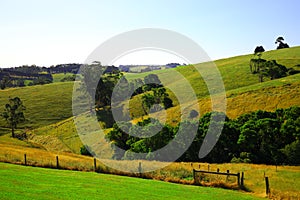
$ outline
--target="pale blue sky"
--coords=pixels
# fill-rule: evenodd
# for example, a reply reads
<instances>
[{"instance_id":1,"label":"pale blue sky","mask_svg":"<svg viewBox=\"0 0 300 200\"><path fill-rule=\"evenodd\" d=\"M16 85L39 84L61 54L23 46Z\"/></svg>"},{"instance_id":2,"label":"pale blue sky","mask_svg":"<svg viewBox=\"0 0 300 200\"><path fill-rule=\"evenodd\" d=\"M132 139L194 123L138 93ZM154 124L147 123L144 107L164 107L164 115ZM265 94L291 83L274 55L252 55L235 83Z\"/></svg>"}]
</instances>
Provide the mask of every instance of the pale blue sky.
<instances>
[{"instance_id":1,"label":"pale blue sky","mask_svg":"<svg viewBox=\"0 0 300 200\"><path fill-rule=\"evenodd\" d=\"M160 28L172 30L187 36L199 44L207 53L213 59L228 57L236 55L252 53L256 45L263 45L267 51L276 48L274 42L277 36L283 36L290 46L300 45L300 1L296 0L279 1L275 0L253 0L249 1L233 0L219 1L215 0L199 1L187 0L183 1L175 0L148 1L144 0L105 0L81 0L44 0L0 0L0 67L10 67L25 64L33 64L47 66L72 62L83 63L88 55L100 44L111 37L126 31L142 28Z\"/></svg>"}]
</instances>

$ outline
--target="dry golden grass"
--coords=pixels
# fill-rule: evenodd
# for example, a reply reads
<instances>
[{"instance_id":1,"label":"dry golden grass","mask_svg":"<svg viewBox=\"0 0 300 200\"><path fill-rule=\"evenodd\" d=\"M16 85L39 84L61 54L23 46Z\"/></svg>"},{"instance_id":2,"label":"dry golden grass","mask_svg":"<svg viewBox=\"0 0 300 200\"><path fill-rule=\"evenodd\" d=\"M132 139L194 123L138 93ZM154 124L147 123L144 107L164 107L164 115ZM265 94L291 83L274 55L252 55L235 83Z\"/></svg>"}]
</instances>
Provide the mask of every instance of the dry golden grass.
<instances>
[{"instance_id":1,"label":"dry golden grass","mask_svg":"<svg viewBox=\"0 0 300 200\"><path fill-rule=\"evenodd\" d=\"M275 166L267 165L247 164L243 163L237 164L226 163L228 164L209 164L210 171L215 171L220 170L220 172L226 172L227 169L234 173L239 172L244 172L245 176L244 182L246 189L254 193L255 195L263 197L266 196L265 191L265 176L269 177L272 198L283 199L300 199L300 190L299 192L300 184L300 166ZM199 164L201 170L208 170L208 164L197 163L193 163L194 168L199 169Z\"/></svg>"},{"instance_id":2,"label":"dry golden grass","mask_svg":"<svg viewBox=\"0 0 300 200\"><path fill-rule=\"evenodd\" d=\"M128 171L128 172L119 171L105 165L98 160L97 161L97 172L121 175L166 181L175 183L200 185L212 187L219 187L231 189L239 189L236 183L236 178L232 177L232 181L227 183L224 179L214 176L207 177L214 181L195 183L193 179L193 169L199 170L208 170L208 165L210 171L217 171L218 168L222 173L230 169L230 173L245 172L245 177L244 181L245 185L245 189L252 192L256 195L262 197L266 196L265 193L265 186L264 177L268 176L270 181L271 197L275 199L300 199L300 167L292 166L275 166L248 164L219 164L197 163L164 163L155 161L123 161L107 160L104 162L109 162L109 166L117 165L127 169L132 169L132 172ZM1 142L0 145L1 150L0 155L0 161L19 164L24 164L24 153L27 157L27 165L45 167L56 168L56 156L59 156L59 168L71 170L90 171L94 171L94 162L92 157L83 156L71 153L54 152L50 152L40 148L33 148L29 145L17 145L7 142ZM154 166L167 165L166 167L150 172L140 174L135 172L139 166L139 162L141 162L143 170L146 170Z\"/></svg>"},{"instance_id":3,"label":"dry golden grass","mask_svg":"<svg viewBox=\"0 0 300 200\"><path fill-rule=\"evenodd\" d=\"M279 108L287 108L293 106L300 106L300 75L296 75L295 80L290 77L285 79L275 80L269 87L267 83L258 84L241 89L229 91L226 95L227 106L226 107L226 113L229 118L233 119L243 114L253 112L258 110L273 111ZM166 110L166 114L163 112L159 112L152 114L152 116L162 121L166 118L166 123L172 125L177 125L181 120L182 115L187 115L190 113L182 113L180 109L188 106L191 109L199 110L201 115L206 113L212 111L212 106L211 97L201 99L197 102L190 102L185 105L180 105L170 108ZM215 107L217 111L222 111L217 108L222 107L222 103L224 103L221 99L217 99ZM137 118L132 121L134 122L140 121L143 119L147 118L148 116Z\"/></svg>"},{"instance_id":4,"label":"dry golden grass","mask_svg":"<svg viewBox=\"0 0 300 200\"><path fill-rule=\"evenodd\" d=\"M59 167L63 169L89 171L93 170L93 159L90 157L83 156L75 154L68 153L54 152L49 152L42 149L19 146L4 144L0 144L1 151L0 158L0 162L6 162L18 164L24 164L24 154L26 154L27 161L27 165L35 166L44 167L56 168L56 156L60 157L59 158Z\"/></svg>"}]
</instances>

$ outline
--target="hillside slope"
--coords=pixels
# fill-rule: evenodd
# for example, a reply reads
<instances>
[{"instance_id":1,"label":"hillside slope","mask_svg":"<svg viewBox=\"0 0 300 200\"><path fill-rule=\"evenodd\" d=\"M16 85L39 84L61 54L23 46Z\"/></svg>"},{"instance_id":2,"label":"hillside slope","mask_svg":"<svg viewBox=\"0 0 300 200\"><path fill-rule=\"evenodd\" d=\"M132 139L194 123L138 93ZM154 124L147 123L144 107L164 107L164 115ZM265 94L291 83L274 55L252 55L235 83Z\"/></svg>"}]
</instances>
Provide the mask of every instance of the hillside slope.
<instances>
[{"instance_id":1,"label":"hillside slope","mask_svg":"<svg viewBox=\"0 0 300 200\"><path fill-rule=\"evenodd\" d=\"M259 83L258 76L251 74L249 66L250 59L256 57L252 54L249 55L245 55L228 58L214 61L220 72L225 86L226 91L243 87ZM157 74L162 81L166 83L165 87L170 87L175 84L178 87L184 85L184 81L188 81L194 89L197 97L200 98L209 94L208 93L205 83L196 69L200 69L204 64L197 64L194 66L184 66L173 69L167 69L163 70L155 71L139 74L131 73L125 75L129 80L143 77L149 74ZM264 52L262 58L269 60L275 60L279 63L284 65L288 68L294 67L296 65L300 64L300 46L287 49L276 50L272 51ZM176 71L183 76L174 78L169 76L173 75L172 70ZM182 90L177 91L185 93L185 88L182 88Z\"/></svg>"},{"instance_id":2,"label":"hillside slope","mask_svg":"<svg viewBox=\"0 0 300 200\"><path fill-rule=\"evenodd\" d=\"M72 116L71 104L72 102L72 96L73 82L65 82L63 83L56 83L44 85L31 86L27 87L17 88L12 88L0 91L0 106L2 109L7 102L8 104L8 98L17 96L21 98L26 108L25 115L27 121L18 127L32 129L54 123L68 118ZM1 127L5 126L5 122L1 117L0 122Z\"/></svg>"},{"instance_id":3,"label":"hillside slope","mask_svg":"<svg viewBox=\"0 0 300 200\"><path fill-rule=\"evenodd\" d=\"M299 105L300 100L299 89L300 75L295 75L276 80L268 81L262 83L258 83L258 79L256 75L251 74L249 68L249 61L254 55L244 55L231 58L223 59L215 61L221 73L226 90L227 96L227 114L232 118L236 117L241 114L259 109L270 110L274 110L277 108L283 108L295 105ZM73 82L58 83L20 88L13 88L0 91L0 107L3 107L7 101L9 96L13 97L17 96L22 99L27 109L25 112L26 119L26 123L20 124L19 128L32 130L36 128L54 124L71 117L72 115L72 98ZM187 80L194 90L199 102L202 114L209 111L211 106L207 88L204 82L197 71L191 66L184 66L173 69L169 69L144 73L132 74L125 74L128 79L140 78L150 73L157 74L161 80L165 80L167 87L176 87L178 92L189 99L190 95L185 88L183 83ZM300 63L300 47L294 47L292 48L266 52L262 55L264 59L274 59L288 67L292 67ZM130 110L133 115L138 118L144 114L141 108L140 96L136 96L131 102L131 106ZM167 123L176 124L180 119L179 107L168 109ZM0 118L0 134L8 133L10 129L4 128L7 126L4 120ZM183 77L174 79L169 77L172 70L177 72ZM175 104L178 105L174 94L171 94ZM196 64L195 68L201 68L203 64ZM188 106L192 106L196 103L190 102ZM157 113L158 117L161 113ZM75 129L68 129L68 131Z\"/></svg>"},{"instance_id":4,"label":"hillside slope","mask_svg":"<svg viewBox=\"0 0 300 200\"><path fill-rule=\"evenodd\" d=\"M300 106L300 74L290 76L283 78L266 82L251 85L227 91L226 94L226 99L227 103L226 110L226 114L228 117L233 119L243 114L258 110L274 111L279 108L287 108L293 106ZM182 106L188 106L192 108L197 110L197 106L199 105L201 115L211 111L211 98L208 97L198 98L198 102L191 102L188 104ZM167 118L166 123L174 125L181 121L180 120L182 114L180 110L180 106L178 105L167 110ZM157 112L152 115L159 119L163 120L166 115L162 112ZM142 105L137 101L131 104L135 106L131 109L135 112L139 112L138 107ZM217 106L224 102L220 101L222 102L217 102ZM142 118L138 118L134 121L140 120Z\"/></svg>"}]
</instances>

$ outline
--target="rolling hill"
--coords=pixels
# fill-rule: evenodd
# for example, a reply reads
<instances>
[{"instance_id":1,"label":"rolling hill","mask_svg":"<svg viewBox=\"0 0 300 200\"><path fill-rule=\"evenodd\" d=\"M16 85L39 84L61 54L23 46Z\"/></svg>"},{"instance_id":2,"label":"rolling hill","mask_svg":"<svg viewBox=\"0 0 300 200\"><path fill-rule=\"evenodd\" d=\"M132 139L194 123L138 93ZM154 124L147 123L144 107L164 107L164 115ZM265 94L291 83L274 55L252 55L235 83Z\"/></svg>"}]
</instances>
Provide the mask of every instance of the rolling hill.
<instances>
[{"instance_id":1,"label":"rolling hill","mask_svg":"<svg viewBox=\"0 0 300 200\"><path fill-rule=\"evenodd\" d=\"M64 151L68 150L78 153L81 145L80 139L76 135L76 131L72 119L72 98L73 82L57 82L52 84L18 88L12 88L0 91L0 107L4 106L9 96L13 97L16 96L20 97L27 109L25 113L27 121L19 126L19 131L26 131L32 133L32 142L46 145L49 140L55 141L52 146L61 146ZM226 91L227 101L227 114L230 118L234 118L242 114L260 109L270 111L280 108L285 108L295 105L300 106L300 74L290 76L275 80L269 80L259 84L257 76L250 73L249 66L249 61L254 55L245 55L214 61L222 76ZM197 102L189 102L190 95L184 86L184 82L188 82L193 89L198 100L200 107L201 114L211 111L211 100L205 83L195 68L203 68L203 64L198 64L194 66L184 66L173 69L167 69L143 73L129 74L125 75L130 80L137 78L141 78L151 73L157 74L164 83L167 88L176 88L177 93L186 97L186 106L195 107ZM294 47L292 48L265 52L262 58L269 59L274 59L288 67L294 67L300 63L300 47ZM176 106L167 110L167 123L175 125L180 121L181 111L174 93L170 92L170 95ZM137 121L144 114L141 108L141 104L140 100L141 96L137 95L130 102L130 112L134 115ZM2 118L0 120L0 135L10 132ZM180 75L178 79L170 78L170 74L174 74L173 71ZM162 119L162 114L158 112L154 115ZM48 145L47 149L51 150L53 148Z\"/></svg>"},{"instance_id":2,"label":"rolling hill","mask_svg":"<svg viewBox=\"0 0 300 200\"><path fill-rule=\"evenodd\" d=\"M52 157L56 154L70 155L67 159L69 163L74 160L85 160L79 155L73 155L79 153L82 143L76 131L72 115L72 98L73 82L56 82L51 84L34 86L19 88L11 88L0 91L0 107L3 108L9 97L13 97L17 96L21 98L27 110L25 112L26 122L19 126L18 132L26 132L28 136L28 140L22 141L9 137L10 130L8 129L4 120L0 118L0 147L6 151L0 155L5 159L10 159L8 151L13 151L22 158L10 158L17 163L22 159L24 150L30 152L34 155L51 153L51 156L41 157L42 162L48 162L48 157ZM231 58L222 59L215 62L222 76L226 91L227 109L227 115L231 118L235 118L242 114L260 109L262 110L273 111L278 108L286 108L295 105L300 106L300 74L293 75L279 79L273 80L267 80L260 84L257 76L250 73L249 66L249 61L254 55L244 55ZM125 74L128 79L142 78L148 74L156 74L167 84L163 85L168 88L176 88L177 93L175 94L168 90L170 96L173 100L175 106L167 110L167 117L166 122L172 125L177 124L180 120L181 115L180 106L196 107L199 102L201 114L211 111L211 100L205 83L199 74L196 68L203 68L203 64L197 64L194 66L184 66L173 69L167 69L145 73ZM269 60L273 59L280 63L288 67L294 67L299 69L300 59L300 47L292 47L294 48L265 52L262 57ZM134 121L140 120L144 114L141 108L140 100L141 96L137 95L130 102L130 111L135 117ZM188 82L195 93L197 101L189 101L190 95L184 86L184 82ZM8 174L4 174L8 182L14 182L14 176L9 178L9 170L17 171L21 171L18 176L27 168L6 169ZM19 198L20 193L2 193L2 197L9 198ZM176 95L179 93L186 98L184 104L179 105ZM103 145L102 150L108 157L112 154L111 149ZM47 184L46 178L54 179L61 175L53 175L53 177L43 177L37 181ZM161 120L164 117L163 112L158 112L154 115ZM174 72L181 76L175 78L170 76ZM261 195L263 189L253 189ZM250 188L256 188L255 181L252 181L254 185L250 185ZM53 187L60 186L60 181L58 181ZM92 183L91 188L100 183ZM275 189L279 190L282 186L278 185ZM57 75L57 80L64 76ZM25 181L24 184L35 185ZM11 168L3 165L2 165L1 168ZM30 188L34 195L36 191ZM30 195L23 198L32 198ZM200 197L196 191L195 196ZM252 169L253 167L249 165L248 167ZM139 196L141 194L131 194ZM149 190L147 193L154 192ZM60 195L59 190L56 194Z\"/></svg>"}]
</instances>

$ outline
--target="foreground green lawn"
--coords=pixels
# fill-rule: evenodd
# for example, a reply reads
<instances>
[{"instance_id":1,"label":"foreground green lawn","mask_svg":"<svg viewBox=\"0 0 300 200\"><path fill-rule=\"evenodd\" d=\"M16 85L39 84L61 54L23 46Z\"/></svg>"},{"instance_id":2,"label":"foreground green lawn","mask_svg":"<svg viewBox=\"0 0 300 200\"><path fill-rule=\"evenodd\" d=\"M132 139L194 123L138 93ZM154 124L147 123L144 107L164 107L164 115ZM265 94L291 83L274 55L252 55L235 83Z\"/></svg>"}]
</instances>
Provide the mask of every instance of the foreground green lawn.
<instances>
[{"instance_id":1,"label":"foreground green lawn","mask_svg":"<svg viewBox=\"0 0 300 200\"><path fill-rule=\"evenodd\" d=\"M221 189L183 185L151 180L110 175L99 174L88 172L82 172L58 170L30 167L0 163L0 199L229 199L260 199L251 195L240 192Z\"/></svg>"}]
</instances>

